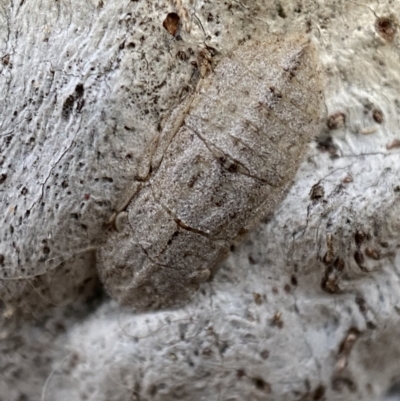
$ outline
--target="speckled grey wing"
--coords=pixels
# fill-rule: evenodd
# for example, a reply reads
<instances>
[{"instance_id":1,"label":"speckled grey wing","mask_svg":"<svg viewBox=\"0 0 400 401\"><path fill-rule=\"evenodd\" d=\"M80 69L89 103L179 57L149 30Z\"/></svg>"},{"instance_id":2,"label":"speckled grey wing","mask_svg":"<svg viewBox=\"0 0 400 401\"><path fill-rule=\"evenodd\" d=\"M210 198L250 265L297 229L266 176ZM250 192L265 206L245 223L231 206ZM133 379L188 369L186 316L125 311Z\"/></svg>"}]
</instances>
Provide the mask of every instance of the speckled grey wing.
<instances>
[{"instance_id":1,"label":"speckled grey wing","mask_svg":"<svg viewBox=\"0 0 400 401\"><path fill-rule=\"evenodd\" d=\"M111 233L104 247L99 250L99 272L108 292L119 301L140 309L166 307L181 303L189 298L200 282L206 280L226 256L234 240L266 213L271 212L283 198L292 181L310 140L316 135L321 106L321 88L316 62L315 49L304 37L247 43L239 48L229 57L223 59L212 74L205 80L200 91L195 97L181 127L164 150L160 164L144 183L127 208L127 222L121 232ZM168 136L171 132L164 132L160 135Z\"/></svg>"}]
</instances>

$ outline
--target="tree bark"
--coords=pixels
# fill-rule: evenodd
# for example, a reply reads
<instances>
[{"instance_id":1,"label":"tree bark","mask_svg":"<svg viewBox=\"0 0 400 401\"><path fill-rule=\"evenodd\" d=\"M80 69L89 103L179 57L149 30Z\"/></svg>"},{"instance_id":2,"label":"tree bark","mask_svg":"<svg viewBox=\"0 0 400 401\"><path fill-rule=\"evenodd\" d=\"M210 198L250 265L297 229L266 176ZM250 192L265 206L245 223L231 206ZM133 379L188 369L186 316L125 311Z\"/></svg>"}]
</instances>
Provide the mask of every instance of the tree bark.
<instances>
[{"instance_id":1,"label":"tree bark","mask_svg":"<svg viewBox=\"0 0 400 401\"><path fill-rule=\"evenodd\" d=\"M399 180L398 41L396 16L400 7L389 2L359 4L346 1L229 1L225 2L185 1L93 1L1 0L0 13L0 197L3 212L0 233L0 291L3 307L1 331L0 392L8 401L61 399L92 400L266 400L376 400L398 381L399 357L399 243L400 221ZM109 218L126 197L138 172L140 157L169 114L195 86L200 78L204 51L211 51L213 65L244 41L294 33L309 35L318 50L324 85L325 114L321 115L321 133L312 144L287 197L269 218L263 220L230 255L211 282L203 284L193 300L182 308L137 315L98 293L102 286L97 280L95 252L106 238Z\"/></svg>"}]
</instances>

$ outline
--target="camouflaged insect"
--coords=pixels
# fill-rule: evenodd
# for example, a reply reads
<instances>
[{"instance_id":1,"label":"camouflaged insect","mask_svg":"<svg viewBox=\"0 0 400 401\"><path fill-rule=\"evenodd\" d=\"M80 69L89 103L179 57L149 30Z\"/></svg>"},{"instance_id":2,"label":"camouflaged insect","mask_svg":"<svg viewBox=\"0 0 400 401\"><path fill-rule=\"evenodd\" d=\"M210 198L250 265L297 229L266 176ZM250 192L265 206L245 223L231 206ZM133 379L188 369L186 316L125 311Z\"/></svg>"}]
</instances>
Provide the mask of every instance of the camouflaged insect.
<instances>
[{"instance_id":1,"label":"camouflaged insect","mask_svg":"<svg viewBox=\"0 0 400 401\"><path fill-rule=\"evenodd\" d=\"M110 233L105 245L98 250L98 266L101 278L111 296L122 303L141 309L166 307L187 301L200 284L209 279L226 256L231 246L245 231L279 204L289 188L309 142L318 132L318 123L321 111L321 87L315 50L312 44L304 37L247 42L221 61L212 73L204 79L199 89L172 113L164 129L149 148L142 166L143 180L134 183L131 196L115 218L116 231Z\"/></svg>"}]
</instances>

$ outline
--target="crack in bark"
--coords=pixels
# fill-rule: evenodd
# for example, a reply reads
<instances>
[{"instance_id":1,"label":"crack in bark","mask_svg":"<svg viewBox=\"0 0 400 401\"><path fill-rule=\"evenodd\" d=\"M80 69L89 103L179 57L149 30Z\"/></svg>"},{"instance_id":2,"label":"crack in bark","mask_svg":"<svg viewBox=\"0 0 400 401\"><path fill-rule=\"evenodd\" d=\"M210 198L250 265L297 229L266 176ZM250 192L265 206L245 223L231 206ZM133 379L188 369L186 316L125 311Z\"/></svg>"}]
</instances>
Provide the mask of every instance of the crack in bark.
<instances>
[{"instance_id":1,"label":"crack in bark","mask_svg":"<svg viewBox=\"0 0 400 401\"><path fill-rule=\"evenodd\" d=\"M230 134L227 132L226 134L234 140L236 140L244 146L251 152L256 156L263 160L268 164L271 162L261 154L256 152L251 146L246 143L243 139ZM257 132L262 132L260 128L259 128L249 120L242 116L242 119L257 130ZM281 185L274 185L266 181L259 177L250 175L251 174L245 174L250 176L266 182L269 186L270 185L274 187L278 187ZM231 157L225 154L222 150L218 148L218 146L211 142L211 146L213 146L222 152L226 157L230 158ZM190 116L200 120L206 122L205 118L195 115ZM185 125L192 131L197 134L194 128L188 125ZM282 125L284 125L288 130L288 127L282 121ZM220 129L214 125L213 125L213 128ZM248 171L248 169L244 166L242 167ZM236 159L231 158L233 160L236 162ZM272 172L277 174L273 169ZM207 145L206 145L211 152L212 152ZM273 149L279 151L279 149ZM237 163L241 163L238 160ZM222 130L219 131L223 132Z\"/></svg>"},{"instance_id":2,"label":"crack in bark","mask_svg":"<svg viewBox=\"0 0 400 401\"><path fill-rule=\"evenodd\" d=\"M226 239L222 238L216 238L212 236L208 233L190 226L178 217L158 198L154 192L153 186L150 182L149 184L154 201L160 206L161 206L166 213L170 216L179 227L185 230L202 236L214 242L222 241L226 241Z\"/></svg>"},{"instance_id":3,"label":"crack in bark","mask_svg":"<svg viewBox=\"0 0 400 401\"><path fill-rule=\"evenodd\" d=\"M188 126L188 130L189 128L204 144L217 161L220 161L220 156L216 155L212 148L213 147L223 155L227 159L232 163L232 166L240 167L243 169L238 169L234 170L230 167L225 166L224 163L221 163L221 166L227 171L231 173L241 174L242 175L262 182L262 183L275 188L281 187L281 185L275 185L266 180L256 176L246 171L248 171L247 167L245 166L239 161L226 154L226 153L217 146L211 143L211 144L200 134L192 128Z\"/></svg>"},{"instance_id":4,"label":"crack in bark","mask_svg":"<svg viewBox=\"0 0 400 401\"><path fill-rule=\"evenodd\" d=\"M155 261L149 254L146 248L139 242L134 230L129 221L128 219L128 224L130 228L130 231L134 238L135 238L135 242L133 242L134 245L138 245L141 249L142 250L145 257L152 263L157 266L164 267L177 270L176 267L158 262Z\"/></svg>"}]
</instances>

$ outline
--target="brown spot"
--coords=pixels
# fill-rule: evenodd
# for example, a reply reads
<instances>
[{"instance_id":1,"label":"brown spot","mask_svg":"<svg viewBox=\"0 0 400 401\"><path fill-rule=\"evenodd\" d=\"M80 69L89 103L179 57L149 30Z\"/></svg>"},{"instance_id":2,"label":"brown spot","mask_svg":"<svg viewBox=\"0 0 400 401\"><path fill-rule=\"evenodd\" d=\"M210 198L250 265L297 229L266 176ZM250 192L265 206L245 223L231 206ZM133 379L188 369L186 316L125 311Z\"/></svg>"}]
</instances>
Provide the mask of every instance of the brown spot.
<instances>
[{"instance_id":1,"label":"brown spot","mask_svg":"<svg viewBox=\"0 0 400 401\"><path fill-rule=\"evenodd\" d=\"M314 392L313 399L315 401L321 400L322 398L325 394L326 389L325 386L321 385L319 385Z\"/></svg>"},{"instance_id":2,"label":"brown spot","mask_svg":"<svg viewBox=\"0 0 400 401\"><path fill-rule=\"evenodd\" d=\"M257 389L264 391L268 393L272 392L271 391L271 387L270 384L264 381L263 379L259 378L253 378L252 380Z\"/></svg>"},{"instance_id":3,"label":"brown spot","mask_svg":"<svg viewBox=\"0 0 400 401\"><path fill-rule=\"evenodd\" d=\"M268 350L263 350L260 354L261 358L265 360L268 359L270 354Z\"/></svg>"},{"instance_id":4,"label":"brown spot","mask_svg":"<svg viewBox=\"0 0 400 401\"><path fill-rule=\"evenodd\" d=\"M378 250L374 248L370 247L367 247L365 250L365 254L370 258L375 260L379 260L380 258L380 254Z\"/></svg>"},{"instance_id":5,"label":"brown spot","mask_svg":"<svg viewBox=\"0 0 400 401\"><path fill-rule=\"evenodd\" d=\"M208 347L204 348L202 351L202 355L206 357L211 356L213 353L212 349Z\"/></svg>"},{"instance_id":6,"label":"brown spot","mask_svg":"<svg viewBox=\"0 0 400 401\"><path fill-rule=\"evenodd\" d=\"M288 17L287 16L283 7L281 3L278 3L276 7L278 15L282 18L284 19Z\"/></svg>"},{"instance_id":7,"label":"brown spot","mask_svg":"<svg viewBox=\"0 0 400 401\"><path fill-rule=\"evenodd\" d=\"M365 269L363 265L364 261L364 257L362 253L360 251L356 251L354 255L354 258L358 266L363 270Z\"/></svg>"},{"instance_id":8,"label":"brown spot","mask_svg":"<svg viewBox=\"0 0 400 401\"><path fill-rule=\"evenodd\" d=\"M249 255L248 259L250 264L253 265L255 265L257 263L255 259L250 255Z\"/></svg>"},{"instance_id":9,"label":"brown spot","mask_svg":"<svg viewBox=\"0 0 400 401\"><path fill-rule=\"evenodd\" d=\"M326 292L332 294L340 292L339 279L339 275L338 277L337 272L332 269L327 269L327 270L321 282L321 288Z\"/></svg>"},{"instance_id":10,"label":"brown spot","mask_svg":"<svg viewBox=\"0 0 400 401\"><path fill-rule=\"evenodd\" d=\"M163 27L173 36L175 36L178 30L180 20L179 15L173 12L168 14L163 22Z\"/></svg>"},{"instance_id":11,"label":"brown spot","mask_svg":"<svg viewBox=\"0 0 400 401\"><path fill-rule=\"evenodd\" d=\"M179 231L175 231L170 237L170 238L167 243L169 245L171 245L172 241L173 243L174 238L175 238L179 235Z\"/></svg>"},{"instance_id":12,"label":"brown spot","mask_svg":"<svg viewBox=\"0 0 400 401\"><path fill-rule=\"evenodd\" d=\"M7 175L3 173L1 174L0 175L0 184L3 184L7 178Z\"/></svg>"},{"instance_id":13,"label":"brown spot","mask_svg":"<svg viewBox=\"0 0 400 401\"><path fill-rule=\"evenodd\" d=\"M224 165L226 162L226 158L225 156L222 156L218 157L218 162L222 165Z\"/></svg>"},{"instance_id":14,"label":"brown spot","mask_svg":"<svg viewBox=\"0 0 400 401\"><path fill-rule=\"evenodd\" d=\"M286 284L284 287L284 291L289 294L291 292L291 288L289 284Z\"/></svg>"},{"instance_id":15,"label":"brown spot","mask_svg":"<svg viewBox=\"0 0 400 401\"><path fill-rule=\"evenodd\" d=\"M389 150L395 149L400 147L400 141L399 139L395 139L395 140L390 143L391 144L386 145L386 149Z\"/></svg>"},{"instance_id":16,"label":"brown spot","mask_svg":"<svg viewBox=\"0 0 400 401\"><path fill-rule=\"evenodd\" d=\"M374 109L372 112L372 116L375 121L376 122L380 124L383 122L383 113L382 111L378 109Z\"/></svg>"},{"instance_id":17,"label":"brown spot","mask_svg":"<svg viewBox=\"0 0 400 401\"><path fill-rule=\"evenodd\" d=\"M343 260L337 257L332 266L332 263L326 268L325 273L321 281L321 288L326 292L331 293L337 293L341 291L339 284L340 273L344 270L345 266Z\"/></svg>"},{"instance_id":18,"label":"brown spot","mask_svg":"<svg viewBox=\"0 0 400 401\"><path fill-rule=\"evenodd\" d=\"M239 379L247 375L246 374L246 373L244 369L238 369L236 372L237 379L238 377Z\"/></svg>"},{"instance_id":19,"label":"brown spot","mask_svg":"<svg viewBox=\"0 0 400 401\"><path fill-rule=\"evenodd\" d=\"M176 57L181 60L184 61L186 61L188 58L187 54L184 51L180 50L179 52L178 50Z\"/></svg>"},{"instance_id":20,"label":"brown spot","mask_svg":"<svg viewBox=\"0 0 400 401\"><path fill-rule=\"evenodd\" d=\"M356 303L359 308L360 312L364 314L365 313L367 309L366 306L366 302L364 298L362 297L356 297L355 301Z\"/></svg>"},{"instance_id":21,"label":"brown spot","mask_svg":"<svg viewBox=\"0 0 400 401\"><path fill-rule=\"evenodd\" d=\"M3 266L4 265L4 261L5 259L4 255L0 254L0 265Z\"/></svg>"},{"instance_id":22,"label":"brown spot","mask_svg":"<svg viewBox=\"0 0 400 401\"><path fill-rule=\"evenodd\" d=\"M343 178L342 182L344 183L348 183L353 182L353 177L351 175L347 175Z\"/></svg>"},{"instance_id":23,"label":"brown spot","mask_svg":"<svg viewBox=\"0 0 400 401\"><path fill-rule=\"evenodd\" d=\"M243 227L239 230L238 235L238 237L242 236L248 233L249 230L247 229L249 228Z\"/></svg>"},{"instance_id":24,"label":"brown spot","mask_svg":"<svg viewBox=\"0 0 400 401\"><path fill-rule=\"evenodd\" d=\"M282 329L284 325L282 318L282 313L277 311L271 320L271 325L280 329Z\"/></svg>"},{"instance_id":25,"label":"brown spot","mask_svg":"<svg viewBox=\"0 0 400 401\"><path fill-rule=\"evenodd\" d=\"M238 171L238 166L237 164L233 162L233 163L230 164L227 169L228 171L234 173Z\"/></svg>"},{"instance_id":26,"label":"brown spot","mask_svg":"<svg viewBox=\"0 0 400 401\"><path fill-rule=\"evenodd\" d=\"M8 64L9 66L10 60L10 56L11 55L7 54L3 56L1 60L2 60L3 65L7 66Z\"/></svg>"},{"instance_id":27,"label":"brown spot","mask_svg":"<svg viewBox=\"0 0 400 401\"><path fill-rule=\"evenodd\" d=\"M361 231L357 231L355 234L354 238L357 246L359 246L364 242L366 238L366 234Z\"/></svg>"},{"instance_id":28,"label":"brown spot","mask_svg":"<svg viewBox=\"0 0 400 401\"><path fill-rule=\"evenodd\" d=\"M62 115L64 119L68 119L73 110L75 99L74 95L71 95L67 97L63 104L62 109Z\"/></svg>"},{"instance_id":29,"label":"brown spot","mask_svg":"<svg viewBox=\"0 0 400 401\"><path fill-rule=\"evenodd\" d=\"M337 147L333 142L332 138L330 137L321 137L323 138L318 138L318 142L317 147L320 151L324 152L328 152L331 156L336 156L337 154Z\"/></svg>"},{"instance_id":30,"label":"brown spot","mask_svg":"<svg viewBox=\"0 0 400 401\"><path fill-rule=\"evenodd\" d=\"M263 298L261 294L257 293L253 293L253 297L255 302L257 305L261 305L263 301Z\"/></svg>"},{"instance_id":31,"label":"brown spot","mask_svg":"<svg viewBox=\"0 0 400 401\"><path fill-rule=\"evenodd\" d=\"M322 185L318 184L317 184L313 186L310 192L310 197L312 200L324 198L324 189Z\"/></svg>"},{"instance_id":32,"label":"brown spot","mask_svg":"<svg viewBox=\"0 0 400 401\"><path fill-rule=\"evenodd\" d=\"M394 18L395 17L390 16L388 17L378 17L375 23L375 28L378 33L386 40L390 42L393 41L395 35L397 31L397 23Z\"/></svg>"},{"instance_id":33,"label":"brown spot","mask_svg":"<svg viewBox=\"0 0 400 401\"><path fill-rule=\"evenodd\" d=\"M337 113L330 115L327 120L327 127L331 130L335 130L340 128L344 126L346 119L346 118L345 114L341 112L337 112Z\"/></svg>"},{"instance_id":34,"label":"brown spot","mask_svg":"<svg viewBox=\"0 0 400 401\"><path fill-rule=\"evenodd\" d=\"M188 187L191 188L194 186L194 185L198 180L200 176L200 174L194 174L189 180L187 184ZM221 206L222 205L222 201L218 202L215 202L216 207L217 206Z\"/></svg>"}]
</instances>

